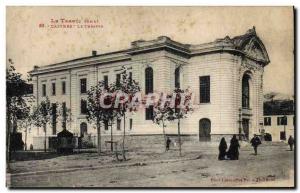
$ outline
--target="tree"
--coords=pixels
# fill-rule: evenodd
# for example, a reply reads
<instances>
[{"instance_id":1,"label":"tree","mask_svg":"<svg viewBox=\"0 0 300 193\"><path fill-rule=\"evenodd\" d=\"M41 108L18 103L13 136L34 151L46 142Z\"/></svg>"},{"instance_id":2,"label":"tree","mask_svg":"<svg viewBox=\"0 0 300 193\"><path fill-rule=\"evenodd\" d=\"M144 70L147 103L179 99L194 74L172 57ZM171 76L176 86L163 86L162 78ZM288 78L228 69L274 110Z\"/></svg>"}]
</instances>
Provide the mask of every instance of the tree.
<instances>
[{"instance_id":1,"label":"tree","mask_svg":"<svg viewBox=\"0 0 300 193\"><path fill-rule=\"evenodd\" d=\"M20 127L24 129L25 133L25 142L24 147L25 145L25 152L27 149L27 141L28 129L31 130L31 126L35 123L33 122L34 118L33 115L31 111L31 106L28 106L28 108L22 112L22 116L18 118L18 122L20 123ZM29 103L32 102L33 98L34 97L29 97L28 101Z\"/></svg>"},{"instance_id":2,"label":"tree","mask_svg":"<svg viewBox=\"0 0 300 193\"><path fill-rule=\"evenodd\" d=\"M101 97L105 92L105 86L104 82L100 82L95 86L93 86L88 90L87 95L87 119L89 122L96 123L97 133L98 155L99 154L100 156L101 152L101 122L102 122L107 119L108 115L108 114L105 113L110 113L107 110L102 107L101 102Z\"/></svg>"},{"instance_id":3,"label":"tree","mask_svg":"<svg viewBox=\"0 0 300 193\"><path fill-rule=\"evenodd\" d=\"M56 105L54 106L58 106L56 102L51 105L50 101L48 97L46 97L46 99L40 102L33 110L33 121L35 126L44 128L44 150L46 153L46 148L47 148L46 144L47 136L47 124L51 121L51 117L54 116L58 117L58 116L57 112L53 109L54 104Z\"/></svg>"},{"instance_id":4,"label":"tree","mask_svg":"<svg viewBox=\"0 0 300 193\"><path fill-rule=\"evenodd\" d=\"M169 119L168 116L169 118L170 105L170 101L172 97L172 95L164 95L162 92L158 101L154 106L153 111L154 109L154 120L153 118L154 123L159 124L157 125L162 125L163 130L164 142L165 151L167 150L166 147L167 140L166 135L165 129L166 125L166 123Z\"/></svg>"},{"instance_id":5,"label":"tree","mask_svg":"<svg viewBox=\"0 0 300 193\"><path fill-rule=\"evenodd\" d=\"M133 79L131 75L127 73L127 69L123 65L121 75L122 79L111 86L112 87L111 91L115 93L116 93L116 97L115 97L113 102L114 106L117 116L117 118L123 118L123 129L122 146L122 150L123 160L126 160L125 151L125 147L126 127L126 114L129 113L136 111L137 109L136 107L132 105L132 100L136 93L140 91L140 87L138 83L134 80Z\"/></svg>"},{"instance_id":6,"label":"tree","mask_svg":"<svg viewBox=\"0 0 300 193\"><path fill-rule=\"evenodd\" d=\"M165 115L167 120L169 121L173 121L177 120L178 137L179 149L179 156L182 156L181 151L181 130L180 125L181 119L186 118L188 113L193 111L191 101L192 103L192 93L188 90L190 89L183 90L179 88L176 88L171 96L166 97L168 98L172 97L171 102L166 109Z\"/></svg>"},{"instance_id":7,"label":"tree","mask_svg":"<svg viewBox=\"0 0 300 193\"><path fill-rule=\"evenodd\" d=\"M21 117L23 113L27 111L28 107L23 97L28 91L28 86L25 80L23 79L21 74L17 72L13 65L14 64L12 60L13 59L8 59L8 67L6 71L6 122L7 120L6 129L6 137L7 155L7 159L10 160L11 156L11 133L12 133L16 132L14 128L13 129L13 124L16 124L18 117Z\"/></svg>"}]
</instances>

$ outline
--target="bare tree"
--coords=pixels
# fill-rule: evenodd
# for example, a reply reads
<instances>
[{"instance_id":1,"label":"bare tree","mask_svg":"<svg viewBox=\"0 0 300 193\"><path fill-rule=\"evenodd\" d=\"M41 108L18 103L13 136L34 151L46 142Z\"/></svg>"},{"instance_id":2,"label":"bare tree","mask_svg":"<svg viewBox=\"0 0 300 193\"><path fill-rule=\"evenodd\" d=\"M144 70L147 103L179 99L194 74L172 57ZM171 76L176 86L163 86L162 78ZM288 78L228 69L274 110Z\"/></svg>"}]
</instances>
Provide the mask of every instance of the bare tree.
<instances>
[{"instance_id":1,"label":"bare tree","mask_svg":"<svg viewBox=\"0 0 300 193\"><path fill-rule=\"evenodd\" d=\"M17 119L19 119L29 111L29 108L24 99L24 95L28 92L28 85L24 79L22 79L22 75L20 73L16 72L16 69L14 68L12 59L8 59L8 67L6 71L6 123L7 121L6 128L6 137L7 155L7 159L10 160L11 158L11 133L15 132L13 125L17 123Z\"/></svg>"},{"instance_id":2,"label":"bare tree","mask_svg":"<svg viewBox=\"0 0 300 193\"><path fill-rule=\"evenodd\" d=\"M47 138L47 125L51 120L52 116L54 116L58 117L58 115L56 111L53 108L48 97L46 97L46 99L42 101L35 107L34 108L33 113L33 117L34 125L38 127L43 127L44 129L44 150L46 153L47 148L46 144ZM58 106L56 102L56 106Z\"/></svg>"},{"instance_id":3,"label":"bare tree","mask_svg":"<svg viewBox=\"0 0 300 193\"><path fill-rule=\"evenodd\" d=\"M171 121L177 120L178 138L179 148L179 156L182 156L181 149L182 142L181 141L181 119L186 118L188 113L189 113L193 111L191 102L192 100L192 94L189 90L189 89L184 90L177 88L174 91L173 95L174 103L174 108L171 104L167 110L167 118L170 122Z\"/></svg>"},{"instance_id":4,"label":"bare tree","mask_svg":"<svg viewBox=\"0 0 300 193\"><path fill-rule=\"evenodd\" d=\"M126 127L126 115L133 112L137 110L136 107L135 107L131 105L132 99L136 93L140 91L140 87L138 83L133 79L131 74L129 74L127 68L123 66L122 68L122 72L120 74L122 78L119 82L117 82L111 86L112 88L112 92L116 93L116 97L113 103L116 104L114 109L115 113L116 111L117 117L122 117L123 119L123 129L122 146L122 150L123 160L126 160L125 151L125 147Z\"/></svg>"}]
</instances>

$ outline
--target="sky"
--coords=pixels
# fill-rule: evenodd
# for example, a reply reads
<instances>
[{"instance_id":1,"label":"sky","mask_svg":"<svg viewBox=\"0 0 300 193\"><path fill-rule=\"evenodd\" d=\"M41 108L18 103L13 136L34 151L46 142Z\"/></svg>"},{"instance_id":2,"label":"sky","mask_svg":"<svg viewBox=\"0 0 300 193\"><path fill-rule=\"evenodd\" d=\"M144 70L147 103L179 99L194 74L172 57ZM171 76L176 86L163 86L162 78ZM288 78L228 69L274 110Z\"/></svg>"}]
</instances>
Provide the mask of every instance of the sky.
<instances>
[{"instance_id":1,"label":"sky","mask_svg":"<svg viewBox=\"0 0 300 193\"><path fill-rule=\"evenodd\" d=\"M255 25L257 34L264 43L271 62L264 69L264 93L277 92L289 95L294 95L294 41L293 8L289 7L77 7L30 7L6 7L6 49L7 57L12 59L17 70L26 77L26 73L33 69L34 65L42 66L91 55L92 50L97 50L98 53L105 53L131 47L130 43L139 39L150 40L162 35L167 36L176 41L188 44L199 44L213 41L218 38L223 38L227 35L231 37L243 34ZM82 22L86 19L96 21L95 25L102 26L94 29L80 28L50 28L53 20L61 21L61 19L76 20ZM43 23L45 27L39 27Z\"/></svg>"}]
</instances>

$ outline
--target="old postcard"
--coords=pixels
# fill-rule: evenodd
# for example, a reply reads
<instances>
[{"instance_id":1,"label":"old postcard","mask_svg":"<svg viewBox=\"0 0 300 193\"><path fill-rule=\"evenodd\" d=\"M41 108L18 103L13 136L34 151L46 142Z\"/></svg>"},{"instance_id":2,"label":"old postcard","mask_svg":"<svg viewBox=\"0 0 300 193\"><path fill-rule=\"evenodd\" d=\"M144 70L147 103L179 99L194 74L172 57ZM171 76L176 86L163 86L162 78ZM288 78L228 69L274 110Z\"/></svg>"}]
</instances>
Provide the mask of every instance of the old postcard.
<instances>
[{"instance_id":1,"label":"old postcard","mask_svg":"<svg viewBox=\"0 0 300 193\"><path fill-rule=\"evenodd\" d=\"M132 188L136 187L153 188L195 187L200 188L228 187L232 188L265 187L295 188L295 140L294 51L294 7L288 7L160 7L40 6L7 6L6 11L6 90L6 147L6 185L11 188L31 187L67 188L93 187L98 188Z\"/></svg>"}]
</instances>

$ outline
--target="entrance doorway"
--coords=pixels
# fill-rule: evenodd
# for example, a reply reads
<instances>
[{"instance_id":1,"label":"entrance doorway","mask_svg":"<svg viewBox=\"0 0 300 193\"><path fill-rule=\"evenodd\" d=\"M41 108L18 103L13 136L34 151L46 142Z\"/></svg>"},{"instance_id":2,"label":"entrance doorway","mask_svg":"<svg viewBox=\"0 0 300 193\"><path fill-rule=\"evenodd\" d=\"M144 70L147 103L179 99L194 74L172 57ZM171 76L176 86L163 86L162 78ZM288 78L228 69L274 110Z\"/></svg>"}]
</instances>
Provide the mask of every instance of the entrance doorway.
<instances>
[{"instance_id":1,"label":"entrance doorway","mask_svg":"<svg viewBox=\"0 0 300 193\"><path fill-rule=\"evenodd\" d=\"M249 119L242 119L242 126L244 134L246 140L249 140Z\"/></svg>"},{"instance_id":2,"label":"entrance doorway","mask_svg":"<svg viewBox=\"0 0 300 193\"><path fill-rule=\"evenodd\" d=\"M209 119L205 118L199 121L199 141L210 141L211 139L211 121Z\"/></svg>"}]
</instances>

